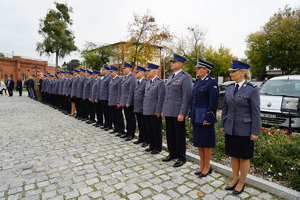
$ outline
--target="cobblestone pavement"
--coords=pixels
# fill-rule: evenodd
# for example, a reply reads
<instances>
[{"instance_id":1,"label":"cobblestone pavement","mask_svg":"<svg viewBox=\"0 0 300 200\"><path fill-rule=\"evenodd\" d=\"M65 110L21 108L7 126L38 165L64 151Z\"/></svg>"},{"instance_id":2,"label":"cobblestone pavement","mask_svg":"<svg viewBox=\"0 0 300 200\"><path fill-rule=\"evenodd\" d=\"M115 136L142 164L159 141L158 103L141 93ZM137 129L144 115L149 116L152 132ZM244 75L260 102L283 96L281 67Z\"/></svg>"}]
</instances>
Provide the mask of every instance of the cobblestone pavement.
<instances>
[{"instance_id":1,"label":"cobblestone pavement","mask_svg":"<svg viewBox=\"0 0 300 200\"><path fill-rule=\"evenodd\" d=\"M53 200L68 199L106 199L110 200L125 199L135 200L144 199L164 200L173 199L253 199L277 199L276 197L259 189L248 186L243 194L236 196L223 189L228 181L227 177L215 172L204 178L198 178L194 174L198 164L190 162L179 168L171 167L174 162L164 163L160 160L169 153L164 151L160 154L154 155L145 152L144 148L140 147L92 126L63 114L57 110L26 97L12 96L14 97L0 96L0 199L49 199Z\"/></svg>"}]
</instances>

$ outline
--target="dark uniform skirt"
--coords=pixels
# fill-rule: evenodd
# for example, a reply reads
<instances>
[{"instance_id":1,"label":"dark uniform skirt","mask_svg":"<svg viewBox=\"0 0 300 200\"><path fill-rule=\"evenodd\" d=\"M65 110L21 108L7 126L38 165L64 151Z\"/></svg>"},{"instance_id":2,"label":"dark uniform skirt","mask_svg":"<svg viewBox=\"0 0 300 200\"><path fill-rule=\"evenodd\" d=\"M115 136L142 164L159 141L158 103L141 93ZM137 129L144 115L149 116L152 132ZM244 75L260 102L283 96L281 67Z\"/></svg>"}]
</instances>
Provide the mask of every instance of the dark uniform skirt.
<instances>
[{"instance_id":1,"label":"dark uniform skirt","mask_svg":"<svg viewBox=\"0 0 300 200\"><path fill-rule=\"evenodd\" d=\"M210 124L212 125L193 125L193 144L195 147L214 148L216 145L215 137L215 133L214 124Z\"/></svg>"},{"instance_id":2,"label":"dark uniform skirt","mask_svg":"<svg viewBox=\"0 0 300 200\"><path fill-rule=\"evenodd\" d=\"M237 158L246 159L251 159L253 158L254 146L254 141L250 140L250 136L240 136L225 134L225 152L228 156Z\"/></svg>"}]
</instances>

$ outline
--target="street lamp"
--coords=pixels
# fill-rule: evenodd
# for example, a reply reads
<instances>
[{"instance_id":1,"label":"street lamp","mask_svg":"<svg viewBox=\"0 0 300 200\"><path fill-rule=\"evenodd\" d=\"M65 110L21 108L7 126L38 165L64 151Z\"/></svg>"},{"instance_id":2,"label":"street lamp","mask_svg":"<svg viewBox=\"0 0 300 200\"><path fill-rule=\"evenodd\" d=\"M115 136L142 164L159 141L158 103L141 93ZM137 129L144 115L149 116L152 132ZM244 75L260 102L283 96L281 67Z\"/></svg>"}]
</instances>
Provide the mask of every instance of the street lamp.
<instances>
[{"instance_id":1,"label":"street lamp","mask_svg":"<svg viewBox=\"0 0 300 200\"><path fill-rule=\"evenodd\" d=\"M67 67L67 65L65 61L62 66L63 69L66 69Z\"/></svg>"},{"instance_id":2,"label":"street lamp","mask_svg":"<svg viewBox=\"0 0 300 200\"><path fill-rule=\"evenodd\" d=\"M300 99L299 97L283 96L282 98L281 111L283 115L288 115L289 119L289 123L288 132L290 135L292 132L291 130L292 116L294 117L298 117L300 113Z\"/></svg>"}]
</instances>

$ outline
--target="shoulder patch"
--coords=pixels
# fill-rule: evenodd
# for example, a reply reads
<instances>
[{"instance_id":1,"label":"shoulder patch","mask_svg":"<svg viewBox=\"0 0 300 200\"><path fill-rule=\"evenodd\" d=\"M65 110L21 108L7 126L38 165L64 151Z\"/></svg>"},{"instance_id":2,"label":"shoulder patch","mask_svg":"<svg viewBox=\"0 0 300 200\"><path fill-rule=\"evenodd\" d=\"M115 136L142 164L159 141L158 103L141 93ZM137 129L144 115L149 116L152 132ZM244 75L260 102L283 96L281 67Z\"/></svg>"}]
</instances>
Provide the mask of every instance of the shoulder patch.
<instances>
[{"instance_id":1,"label":"shoulder patch","mask_svg":"<svg viewBox=\"0 0 300 200\"><path fill-rule=\"evenodd\" d=\"M257 87L257 85L253 83L249 82L246 84L249 85L255 88Z\"/></svg>"}]
</instances>

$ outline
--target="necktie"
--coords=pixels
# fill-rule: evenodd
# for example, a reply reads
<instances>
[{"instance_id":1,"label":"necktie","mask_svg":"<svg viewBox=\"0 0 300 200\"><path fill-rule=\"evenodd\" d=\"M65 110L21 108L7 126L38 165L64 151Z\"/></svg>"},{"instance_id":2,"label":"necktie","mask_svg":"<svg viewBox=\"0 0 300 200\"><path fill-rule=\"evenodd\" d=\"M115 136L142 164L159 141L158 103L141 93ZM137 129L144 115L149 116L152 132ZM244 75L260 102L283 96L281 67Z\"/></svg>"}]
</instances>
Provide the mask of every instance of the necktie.
<instances>
[{"instance_id":1,"label":"necktie","mask_svg":"<svg viewBox=\"0 0 300 200\"><path fill-rule=\"evenodd\" d=\"M172 80L175 76L175 75L174 73L172 76Z\"/></svg>"},{"instance_id":2,"label":"necktie","mask_svg":"<svg viewBox=\"0 0 300 200\"><path fill-rule=\"evenodd\" d=\"M152 84L152 80L150 80L150 84Z\"/></svg>"},{"instance_id":3,"label":"necktie","mask_svg":"<svg viewBox=\"0 0 300 200\"><path fill-rule=\"evenodd\" d=\"M140 81L138 81L138 85L140 85Z\"/></svg>"},{"instance_id":4,"label":"necktie","mask_svg":"<svg viewBox=\"0 0 300 200\"><path fill-rule=\"evenodd\" d=\"M236 85L234 92L234 96L236 94L239 88L239 84L236 84Z\"/></svg>"}]
</instances>

